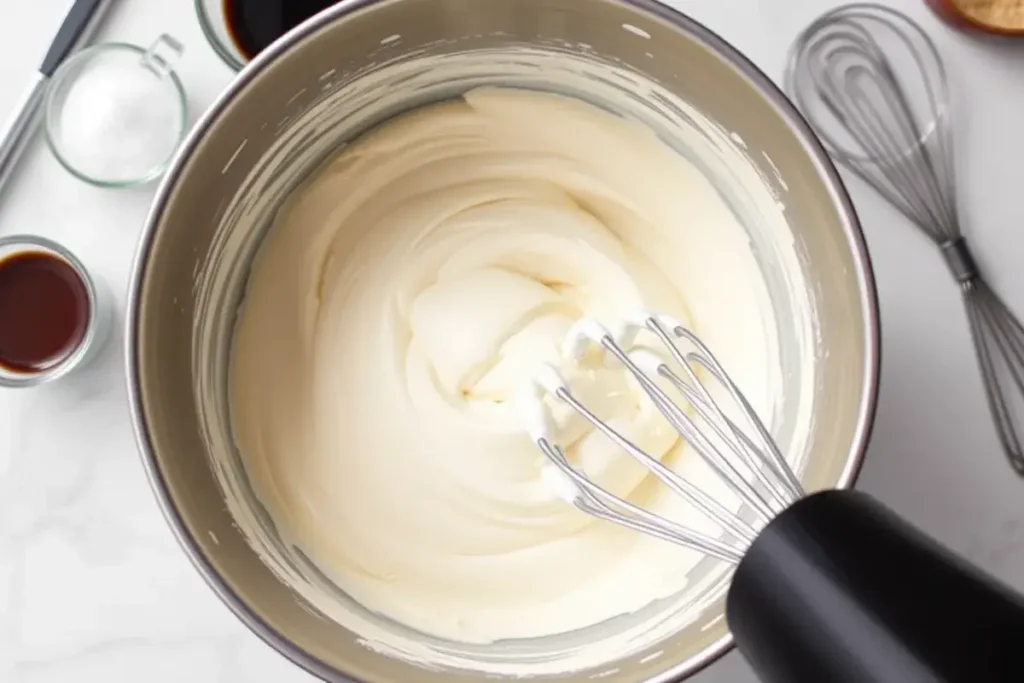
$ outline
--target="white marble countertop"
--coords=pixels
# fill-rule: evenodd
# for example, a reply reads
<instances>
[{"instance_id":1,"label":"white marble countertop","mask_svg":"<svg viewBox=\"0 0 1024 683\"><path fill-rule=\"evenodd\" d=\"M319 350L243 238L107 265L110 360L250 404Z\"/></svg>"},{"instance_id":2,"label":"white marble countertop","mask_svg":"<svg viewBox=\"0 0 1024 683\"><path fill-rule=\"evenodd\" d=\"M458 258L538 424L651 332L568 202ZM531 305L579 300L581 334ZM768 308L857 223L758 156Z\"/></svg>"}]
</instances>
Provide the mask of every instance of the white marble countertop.
<instances>
[{"instance_id":1,"label":"white marble countertop","mask_svg":"<svg viewBox=\"0 0 1024 683\"><path fill-rule=\"evenodd\" d=\"M296 683L312 680L255 638L222 606L179 551L152 498L132 438L124 386L122 334L118 333L94 366L67 381L33 390L0 390L0 681L7 683L136 683ZM1014 477L1004 462L986 409L959 296L939 256L910 226L860 184L850 181L876 268L882 309L883 373L879 413L860 485L960 553L1024 591L1024 482ZM1024 43L984 41L957 34L936 21L919 0L891 1L920 20L937 41L947 61L958 101L958 167L966 229L982 268L1010 305L1024 314L1024 170ZM153 189L114 191L91 188L68 176L39 141L24 159L0 206L0 233L36 232L61 240L116 292L121 318L131 256ZM204 41L189 1L119 0L97 39L149 44L161 31L171 33L187 45L179 71L188 92L193 119L233 76ZM816 14L840 3L829 0L675 0L674 4L729 39L775 79L781 75L788 43ZM7 3L0 11L0 118L8 114L58 26L70 0ZM755 679L739 656L732 654L695 679L700 683L750 683Z\"/></svg>"}]
</instances>

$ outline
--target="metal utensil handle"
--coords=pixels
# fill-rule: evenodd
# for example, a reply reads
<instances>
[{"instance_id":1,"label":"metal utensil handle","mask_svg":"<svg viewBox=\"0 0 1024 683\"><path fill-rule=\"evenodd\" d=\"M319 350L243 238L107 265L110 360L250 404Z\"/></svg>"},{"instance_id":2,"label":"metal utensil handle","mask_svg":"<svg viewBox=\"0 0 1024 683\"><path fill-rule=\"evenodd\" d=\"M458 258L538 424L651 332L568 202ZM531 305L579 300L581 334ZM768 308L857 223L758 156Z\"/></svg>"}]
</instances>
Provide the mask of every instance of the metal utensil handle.
<instances>
[{"instance_id":1,"label":"metal utensil handle","mask_svg":"<svg viewBox=\"0 0 1024 683\"><path fill-rule=\"evenodd\" d=\"M113 0L76 0L68 12L32 81L0 133L0 190L4 186L19 157L31 138L50 77L67 57L90 39Z\"/></svg>"},{"instance_id":2,"label":"metal utensil handle","mask_svg":"<svg viewBox=\"0 0 1024 683\"><path fill-rule=\"evenodd\" d=\"M36 73L28 88L24 92L10 117L0 132L0 189L4 186L20 155L31 137L36 116L46 92L48 79L40 73Z\"/></svg>"},{"instance_id":3,"label":"metal utensil handle","mask_svg":"<svg viewBox=\"0 0 1024 683\"><path fill-rule=\"evenodd\" d=\"M65 59L87 41L95 31L105 11L111 5L113 0L76 0L68 12L43 59L39 71L47 78L51 77L56 70Z\"/></svg>"}]
</instances>

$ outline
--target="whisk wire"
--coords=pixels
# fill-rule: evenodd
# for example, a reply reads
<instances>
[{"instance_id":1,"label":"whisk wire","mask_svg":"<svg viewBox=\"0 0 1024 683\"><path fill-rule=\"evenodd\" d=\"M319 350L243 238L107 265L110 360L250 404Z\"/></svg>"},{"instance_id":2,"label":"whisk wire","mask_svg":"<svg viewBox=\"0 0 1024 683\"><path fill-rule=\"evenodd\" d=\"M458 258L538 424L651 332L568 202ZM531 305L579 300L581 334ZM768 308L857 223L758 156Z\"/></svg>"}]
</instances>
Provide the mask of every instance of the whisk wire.
<instances>
[{"instance_id":1,"label":"whisk wire","mask_svg":"<svg viewBox=\"0 0 1024 683\"><path fill-rule=\"evenodd\" d=\"M735 423L722 413L713 401L710 406L692 387L688 385L666 365L662 364L658 369L659 374L673 384L713 432L720 442L728 442L730 438L735 438L740 447L735 452L749 473L755 473L760 464L770 467L770 463L758 463L754 445L751 439L744 434ZM769 490L773 509L783 509L788 504L784 485L770 478L762 482Z\"/></svg>"},{"instance_id":2,"label":"whisk wire","mask_svg":"<svg viewBox=\"0 0 1024 683\"><path fill-rule=\"evenodd\" d=\"M753 529L735 517L716 501L675 473L658 460L647 453L605 422L599 419L594 413L581 403L566 389L560 389L555 395L570 406L602 433L622 448L633 458L652 472L658 479L675 492L688 500L714 521L738 537L752 541L754 537Z\"/></svg>"},{"instance_id":3,"label":"whisk wire","mask_svg":"<svg viewBox=\"0 0 1024 683\"><path fill-rule=\"evenodd\" d=\"M760 439L760 448L756 447L736 425L730 422L736 435L752 447L751 453L762 455L765 463L778 478L790 500L805 495L802 486L789 466L771 435L743 394L705 344L689 330L681 326L675 326L673 332L678 337L686 340L696 348L698 352L689 354L683 359L675 343L668 335L657 319L652 317L648 322L648 328L654 330L671 351L675 360L690 372L693 365L698 365L704 368L721 384L725 387L733 401L740 407L740 413L746 419L748 426ZM698 381L694 372L692 379L700 389L707 400L712 400L707 388ZM722 411L718 409L723 418L729 421Z\"/></svg>"},{"instance_id":4,"label":"whisk wire","mask_svg":"<svg viewBox=\"0 0 1024 683\"><path fill-rule=\"evenodd\" d=\"M809 62L818 66L809 72L823 103L867 153L867 160L844 154L843 160L928 234L934 225L942 228L941 234L956 232L955 210L945 198L954 196L942 190L940 177L948 177L943 159L947 156L946 135L936 130L925 131L913 115L913 109L881 47L871 35L853 22L837 22L833 32L825 39L808 44ZM942 113L935 90L929 79L922 79L930 111ZM841 71L827 68L832 64L847 59L853 62ZM872 99L865 88L865 84L877 89L878 99ZM920 55L912 52L918 68L924 71L924 65ZM939 154L933 154L930 148L933 139L938 141ZM915 170L914 163L922 164L927 168Z\"/></svg>"},{"instance_id":5,"label":"whisk wire","mask_svg":"<svg viewBox=\"0 0 1024 683\"><path fill-rule=\"evenodd\" d=\"M725 456L716 444L709 440L696 426L692 419L676 406L662 390L652 381L646 375L608 335L601 341L605 348L621 361L636 378L662 414L677 430L684 439L693 445L698 453L717 475L727 482L744 497L764 522L774 518L773 506L737 469L733 461Z\"/></svg>"},{"instance_id":6,"label":"whisk wire","mask_svg":"<svg viewBox=\"0 0 1024 683\"><path fill-rule=\"evenodd\" d=\"M1007 392L998 369L1000 359L1019 396L1024 396L1024 328L1009 312L1001 300L984 281L968 283L964 291L971 331L983 378L988 388L988 401L996 426L998 436L1014 470L1024 477L1024 454L1008 401Z\"/></svg>"},{"instance_id":7,"label":"whisk wire","mask_svg":"<svg viewBox=\"0 0 1024 683\"><path fill-rule=\"evenodd\" d=\"M753 477L757 478L759 466L769 467L774 477L762 477L758 483L766 487L772 496L775 510L782 510L794 496L802 493L799 484L749 404L728 378L721 367L709 362L710 352L698 338L683 327L676 327L673 331L678 337L687 339L698 351L682 354L675 342L657 319L653 317L647 321L647 328L657 335L687 376L689 382L685 382L663 362L657 369L658 373L670 381L723 443L732 443L739 446L734 451ZM742 408L740 412L748 418L748 426L754 430L761 442L762 450L730 419L697 376L695 367L701 367L726 388L730 396Z\"/></svg>"},{"instance_id":8,"label":"whisk wire","mask_svg":"<svg viewBox=\"0 0 1024 683\"><path fill-rule=\"evenodd\" d=\"M635 379L639 388L680 437L736 495L736 503L724 503L674 471L670 464L650 455L578 400L555 367L545 365L520 396L529 432L554 468L546 483L581 512L683 546L729 563L738 563L763 526L804 494L803 490L763 423L714 355L696 335L669 318L640 314L614 334L590 319L581 321L568 336L563 353L571 363L583 362L590 348L598 350L608 363L618 361ZM566 405L633 458L722 532L718 538L654 513L612 493L587 475L585 462L574 462L551 437L554 422L547 396ZM633 342L644 327L655 333L669 352L667 358ZM671 399L654 379L660 376L680 392L681 401ZM676 340L686 340L694 349L683 354ZM707 382L715 381L723 391L711 391ZM722 402L731 398L735 403L729 411Z\"/></svg>"},{"instance_id":9,"label":"whisk wire","mask_svg":"<svg viewBox=\"0 0 1024 683\"><path fill-rule=\"evenodd\" d=\"M742 556L742 552L720 540L687 528L615 496L578 472L569 462L561 448L552 445L544 438L537 443L548 458L577 488L573 503L581 512L691 549L730 563L738 563ZM753 541L752 531L750 536L740 536L746 545Z\"/></svg>"},{"instance_id":10,"label":"whisk wire","mask_svg":"<svg viewBox=\"0 0 1024 683\"><path fill-rule=\"evenodd\" d=\"M930 169L934 165L926 142L922 142L920 134L910 132L902 141L892 138L892 128L878 118L877 112L860 89L851 87L849 91L851 116L847 116L847 122L857 139L861 141L871 158L882 159L893 150L911 150L916 144L921 146L920 157L910 154L896 156L886 163L865 161L858 161L856 171L873 186L889 198L911 220L927 232L935 225L945 232L950 221L945 202L938 193L938 187L929 179L933 174L914 167L914 163L923 163ZM906 123L906 119L895 118L897 125L901 122Z\"/></svg>"}]
</instances>

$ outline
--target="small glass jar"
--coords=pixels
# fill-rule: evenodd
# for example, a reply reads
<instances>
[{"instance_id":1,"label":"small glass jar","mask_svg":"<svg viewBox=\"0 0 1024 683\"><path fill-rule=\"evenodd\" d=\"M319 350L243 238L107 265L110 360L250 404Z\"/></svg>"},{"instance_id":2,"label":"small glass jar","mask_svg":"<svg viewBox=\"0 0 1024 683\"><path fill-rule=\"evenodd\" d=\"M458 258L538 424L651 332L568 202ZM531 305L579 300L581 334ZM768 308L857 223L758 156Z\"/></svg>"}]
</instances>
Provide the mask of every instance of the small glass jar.
<instances>
[{"instance_id":1,"label":"small glass jar","mask_svg":"<svg viewBox=\"0 0 1024 683\"><path fill-rule=\"evenodd\" d=\"M16 369L0 361L0 387L15 388L31 387L57 380L86 365L95 358L108 338L113 319L113 307L112 298L106 287L94 280L80 260L65 247L49 239L32 235L13 235L0 238L0 272L8 260L21 257L42 255L57 261L71 269L84 289L87 308L85 314L84 329L74 345L53 362L38 369ZM17 324L13 321L0 319L0 325Z\"/></svg>"},{"instance_id":2,"label":"small glass jar","mask_svg":"<svg viewBox=\"0 0 1024 683\"><path fill-rule=\"evenodd\" d=\"M187 102L184 89L172 66L184 51L181 43L164 33L148 49L125 43L103 43L82 50L63 63L51 80L45 102L45 130L47 143L55 157L68 172L85 182L102 187L127 187L145 184L162 175L187 132Z\"/></svg>"}]
</instances>

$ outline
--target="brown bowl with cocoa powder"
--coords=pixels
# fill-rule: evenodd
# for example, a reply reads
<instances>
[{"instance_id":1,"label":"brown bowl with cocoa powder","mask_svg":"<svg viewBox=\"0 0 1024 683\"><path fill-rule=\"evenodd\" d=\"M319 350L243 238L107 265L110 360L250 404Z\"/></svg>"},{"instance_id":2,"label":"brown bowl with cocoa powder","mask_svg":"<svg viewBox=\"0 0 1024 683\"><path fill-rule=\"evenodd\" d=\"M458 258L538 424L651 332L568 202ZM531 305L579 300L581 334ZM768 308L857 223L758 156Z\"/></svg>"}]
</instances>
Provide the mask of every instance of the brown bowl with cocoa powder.
<instances>
[{"instance_id":1,"label":"brown bowl with cocoa powder","mask_svg":"<svg viewBox=\"0 0 1024 683\"><path fill-rule=\"evenodd\" d=\"M1024 0L926 0L927 4L942 18L959 28L976 30L992 34L1011 36L1024 36Z\"/></svg>"}]
</instances>

